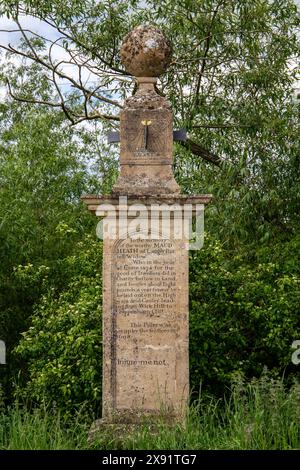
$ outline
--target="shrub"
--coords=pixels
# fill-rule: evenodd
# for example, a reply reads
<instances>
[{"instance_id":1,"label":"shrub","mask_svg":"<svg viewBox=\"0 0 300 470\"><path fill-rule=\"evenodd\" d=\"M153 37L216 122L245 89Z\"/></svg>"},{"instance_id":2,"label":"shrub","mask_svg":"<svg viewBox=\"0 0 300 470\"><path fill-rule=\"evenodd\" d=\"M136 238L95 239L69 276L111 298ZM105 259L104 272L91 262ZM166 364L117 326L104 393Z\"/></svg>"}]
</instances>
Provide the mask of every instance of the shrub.
<instances>
[{"instance_id":1,"label":"shrub","mask_svg":"<svg viewBox=\"0 0 300 470\"><path fill-rule=\"evenodd\" d=\"M15 349L15 353L24 364L24 368L17 391L18 396L38 402L55 402L59 408L66 413L70 413L87 401L91 407L96 408L99 404L101 392L101 352L102 348L101 325L102 292L101 271L102 243L87 236L85 245L79 241L77 254L64 259L64 269L73 271L73 275L66 289L58 294L52 286L46 292L37 306L31 320L31 325L27 331L22 334L22 338L19 344Z\"/></svg>"},{"instance_id":2,"label":"shrub","mask_svg":"<svg viewBox=\"0 0 300 470\"><path fill-rule=\"evenodd\" d=\"M294 339L300 338L299 308L300 296L299 261L299 237L288 243L281 243L276 247L265 248L255 253L237 254L229 256L218 241L208 236L202 250L191 253L190 266L190 349L191 383L197 390L201 381L215 391L223 390L224 386L229 384L232 377L238 372L243 373L246 377L259 376L265 366L274 371L296 372L296 368L291 363L291 345Z\"/></svg>"},{"instance_id":3,"label":"shrub","mask_svg":"<svg viewBox=\"0 0 300 470\"><path fill-rule=\"evenodd\" d=\"M259 252L245 255L237 254L230 256L217 240L207 236L203 249L190 254L190 380L192 388L197 392L202 381L206 390L222 395L234 376L239 372L247 378L260 375L266 365L270 371L290 373L296 372L296 366L291 364L291 345L294 339L300 338L299 311L299 264L296 259L299 251L299 237L288 243L263 249ZM39 402L44 400L55 402L65 411L77 408L85 401L90 403L94 410L99 406L101 395L101 303L102 285L101 281L102 243L87 236L85 242L78 243L77 253L61 261L62 269L68 274L69 282L60 294L50 286L36 307L29 329L25 332L15 352L25 365L18 391L21 395Z\"/></svg>"}]
</instances>

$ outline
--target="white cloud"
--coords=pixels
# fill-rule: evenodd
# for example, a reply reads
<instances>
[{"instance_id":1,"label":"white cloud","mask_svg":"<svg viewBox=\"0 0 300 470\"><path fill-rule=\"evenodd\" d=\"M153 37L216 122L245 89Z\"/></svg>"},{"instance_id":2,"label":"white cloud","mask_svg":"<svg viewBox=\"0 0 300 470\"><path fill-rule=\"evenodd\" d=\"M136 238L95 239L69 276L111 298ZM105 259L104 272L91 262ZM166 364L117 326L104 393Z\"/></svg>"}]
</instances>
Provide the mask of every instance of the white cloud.
<instances>
[{"instance_id":1,"label":"white cloud","mask_svg":"<svg viewBox=\"0 0 300 470\"><path fill-rule=\"evenodd\" d=\"M24 16L26 15L20 17L20 23L24 30L29 30L42 36L50 40L54 40L58 38L59 34L56 29L52 27L46 23L38 19L31 16ZM6 45L9 43L16 45L22 37L21 33L17 31L15 32L9 32L12 31L18 30L18 25L12 20L4 16L0 17L0 39L2 44Z\"/></svg>"},{"instance_id":2,"label":"white cloud","mask_svg":"<svg viewBox=\"0 0 300 470\"><path fill-rule=\"evenodd\" d=\"M21 16L20 23L28 36L33 36L28 32L31 31L45 38L48 52L52 42L59 39L60 33L54 28L49 25L45 22L31 16ZM62 62L60 69L63 73L78 81L79 77L78 72L78 68L75 64L70 64L70 56L59 42L51 48L51 58L55 63ZM18 30L18 25L12 20L2 16L0 19L0 43L6 46L9 44L16 47L22 38L22 34ZM97 76L90 73L87 69L82 69L82 79L84 82L89 81L97 82ZM66 80L61 79L60 84L64 87L64 91L67 91L70 86L70 82ZM3 55L0 60L5 60ZM16 63L19 63L18 58L16 58ZM1 95L3 95L3 90L1 90Z\"/></svg>"}]
</instances>

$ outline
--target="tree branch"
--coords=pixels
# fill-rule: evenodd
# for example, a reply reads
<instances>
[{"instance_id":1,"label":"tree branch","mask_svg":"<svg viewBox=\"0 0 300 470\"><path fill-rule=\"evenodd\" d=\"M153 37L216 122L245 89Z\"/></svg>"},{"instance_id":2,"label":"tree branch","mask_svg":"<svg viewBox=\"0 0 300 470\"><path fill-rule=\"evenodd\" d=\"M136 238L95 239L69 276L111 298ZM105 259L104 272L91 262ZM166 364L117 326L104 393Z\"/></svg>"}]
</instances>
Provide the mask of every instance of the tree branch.
<instances>
[{"instance_id":1,"label":"tree branch","mask_svg":"<svg viewBox=\"0 0 300 470\"><path fill-rule=\"evenodd\" d=\"M195 96L195 107L196 109L199 104L199 100L201 81L204 74L205 66L206 66L207 56L209 51L212 34L212 30L213 24L218 13L219 8L223 2L221 1L220 1L213 13L212 16L210 23L209 29L206 36L205 43L205 47L202 61L198 79L196 87Z\"/></svg>"},{"instance_id":2,"label":"tree branch","mask_svg":"<svg viewBox=\"0 0 300 470\"><path fill-rule=\"evenodd\" d=\"M215 124L211 123L213 124L204 124L194 125L191 127L195 129L199 128L216 129L224 129L229 128L227 129L242 128L248 128L252 126L239 124L237 123L219 124Z\"/></svg>"},{"instance_id":3,"label":"tree branch","mask_svg":"<svg viewBox=\"0 0 300 470\"><path fill-rule=\"evenodd\" d=\"M182 146L186 148L191 151L194 155L199 156L206 161L215 165L216 166L220 166L222 159L221 161L220 157L213 153L208 151L208 150L200 145L189 139L188 138L185 142L181 141L177 142Z\"/></svg>"},{"instance_id":4,"label":"tree branch","mask_svg":"<svg viewBox=\"0 0 300 470\"><path fill-rule=\"evenodd\" d=\"M7 46L0 44L0 48L35 62L41 65L51 73L52 77L53 78L47 77L54 85L60 99L60 103L50 102L44 100L20 96L13 93L11 84L7 78L8 91L11 97L17 101L35 104L41 104L62 109L68 119L73 125L83 121L85 119L89 120L100 119L118 121L120 117L100 112L96 111L89 100L93 97L101 102L116 106L122 110L122 105L116 101L105 97L98 93L99 86L92 90L85 87L80 75L78 83L73 77L67 75L57 68L67 61L61 61L55 64L53 63L51 55L51 49L54 44L51 45L49 52L49 62L47 62L37 54L30 42L29 38L23 32L21 25L19 25L20 30L26 43L30 50L26 52L17 49L9 44ZM80 91L83 95L85 110L85 115L77 115L71 108L66 105L67 98L63 96L56 78L58 77L67 80L71 83L73 87ZM93 108L88 115L87 102ZM80 70L82 66L81 64L75 64Z\"/></svg>"},{"instance_id":5,"label":"tree branch","mask_svg":"<svg viewBox=\"0 0 300 470\"><path fill-rule=\"evenodd\" d=\"M114 121L119 121L120 119L118 116L98 113L90 114L88 116L84 115L75 115L70 108L66 107L65 102L61 101L60 103L50 102L45 100L33 99L25 97L15 95L12 91L11 85L8 79L6 79L7 87L8 85L9 94L15 101L27 103L32 104L39 104L62 109L66 116L70 121L73 126L85 120L91 120L100 119Z\"/></svg>"}]
</instances>

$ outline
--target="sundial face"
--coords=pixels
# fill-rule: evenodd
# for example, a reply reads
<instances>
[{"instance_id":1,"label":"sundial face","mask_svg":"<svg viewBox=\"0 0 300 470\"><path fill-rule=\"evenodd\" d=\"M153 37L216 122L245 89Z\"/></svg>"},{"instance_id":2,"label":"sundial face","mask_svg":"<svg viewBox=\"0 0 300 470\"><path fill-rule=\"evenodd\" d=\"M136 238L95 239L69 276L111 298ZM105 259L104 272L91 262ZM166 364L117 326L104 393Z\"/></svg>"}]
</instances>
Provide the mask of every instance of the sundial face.
<instances>
[{"instance_id":1,"label":"sundial face","mask_svg":"<svg viewBox=\"0 0 300 470\"><path fill-rule=\"evenodd\" d=\"M159 162L164 163L169 163L172 156L173 133L171 115L169 112L155 111L142 111L130 110L124 112L125 116L121 120L121 164L124 157L128 163L142 163L141 160L145 160L147 164L151 164L151 160L155 165Z\"/></svg>"},{"instance_id":2,"label":"sundial face","mask_svg":"<svg viewBox=\"0 0 300 470\"><path fill-rule=\"evenodd\" d=\"M162 120L158 121L152 118L153 119L144 119L140 121L130 122L127 121L127 123L125 127L126 131L126 135L128 136L126 143L126 150L133 153L136 152L146 151L150 153L160 153L165 148L166 144L166 137L168 124L166 120Z\"/></svg>"}]
</instances>

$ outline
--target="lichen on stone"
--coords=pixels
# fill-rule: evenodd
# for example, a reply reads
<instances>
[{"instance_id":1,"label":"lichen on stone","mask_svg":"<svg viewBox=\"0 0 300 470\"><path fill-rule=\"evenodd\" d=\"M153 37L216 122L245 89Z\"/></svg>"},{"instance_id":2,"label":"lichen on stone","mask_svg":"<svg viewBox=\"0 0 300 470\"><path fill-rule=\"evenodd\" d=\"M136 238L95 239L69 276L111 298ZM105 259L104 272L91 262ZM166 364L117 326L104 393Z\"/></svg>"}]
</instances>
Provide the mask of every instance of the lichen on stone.
<instances>
[{"instance_id":1,"label":"lichen on stone","mask_svg":"<svg viewBox=\"0 0 300 470\"><path fill-rule=\"evenodd\" d=\"M125 38L120 49L121 60L127 72L138 77L146 76L151 77L156 77L162 74L167 68L170 62L172 53L172 47L170 42L166 37L161 30L153 26L147 25L140 25L132 30Z\"/></svg>"}]
</instances>

